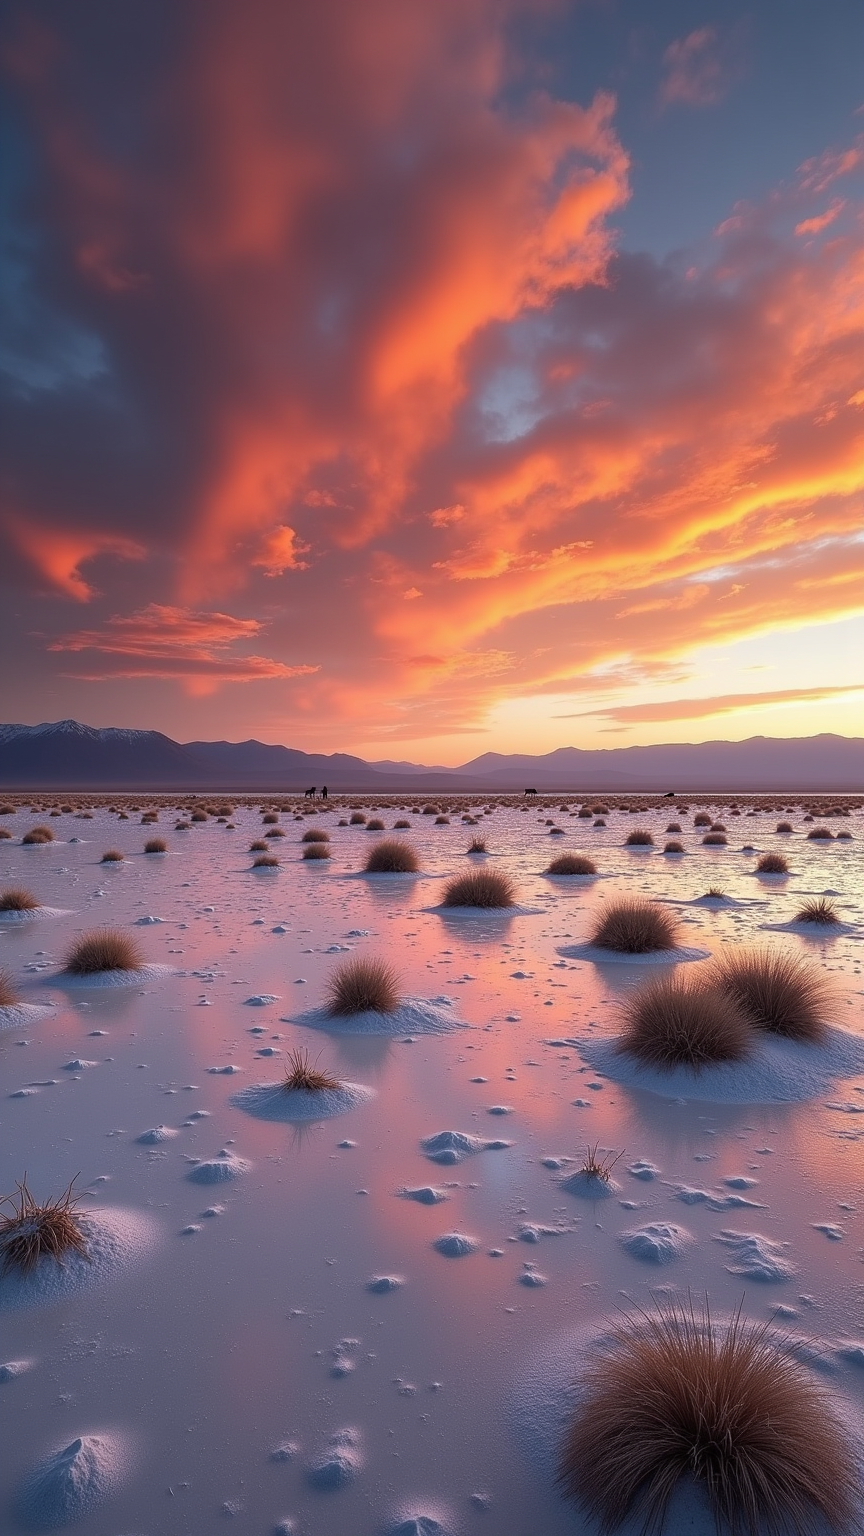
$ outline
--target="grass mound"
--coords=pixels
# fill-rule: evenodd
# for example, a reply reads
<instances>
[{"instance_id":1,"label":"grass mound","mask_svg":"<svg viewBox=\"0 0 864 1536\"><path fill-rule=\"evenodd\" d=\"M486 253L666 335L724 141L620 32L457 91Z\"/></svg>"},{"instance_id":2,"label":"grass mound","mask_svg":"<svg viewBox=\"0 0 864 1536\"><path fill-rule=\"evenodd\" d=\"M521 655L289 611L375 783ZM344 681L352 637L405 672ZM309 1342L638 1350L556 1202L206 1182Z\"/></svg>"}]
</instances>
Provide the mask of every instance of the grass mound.
<instances>
[{"instance_id":1,"label":"grass mound","mask_svg":"<svg viewBox=\"0 0 864 1536\"><path fill-rule=\"evenodd\" d=\"M373 817L366 822L366 830L378 832L385 830L385 823L381 818Z\"/></svg>"},{"instance_id":2,"label":"grass mound","mask_svg":"<svg viewBox=\"0 0 864 1536\"><path fill-rule=\"evenodd\" d=\"M833 834L827 827L821 826L817 826L808 831L807 836L807 840L825 841L833 839Z\"/></svg>"},{"instance_id":3,"label":"grass mound","mask_svg":"<svg viewBox=\"0 0 864 1536\"><path fill-rule=\"evenodd\" d=\"M663 854L683 854L685 850L683 844L678 840L670 840L664 845Z\"/></svg>"},{"instance_id":4,"label":"grass mound","mask_svg":"<svg viewBox=\"0 0 864 1536\"><path fill-rule=\"evenodd\" d=\"M370 852L365 863L365 873L416 873L419 869L418 858L413 848L407 843L398 839L387 839L378 843Z\"/></svg>"},{"instance_id":5,"label":"grass mound","mask_svg":"<svg viewBox=\"0 0 864 1536\"><path fill-rule=\"evenodd\" d=\"M64 969L69 974L83 976L119 970L130 971L140 969L144 963L142 952L133 937L117 929L102 928L83 935L75 942L67 953Z\"/></svg>"},{"instance_id":6,"label":"grass mound","mask_svg":"<svg viewBox=\"0 0 864 1536\"><path fill-rule=\"evenodd\" d=\"M305 846L303 849L302 857L304 861L317 861L326 860L331 857L331 850L328 843L320 842L316 841Z\"/></svg>"},{"instance_id":7,"label":"grass mound","mask_svg":"<svg viewBox=\"0 0 864 1536\"><path fill-rule=\"evenodd\" d=\"M454 877L446 883L442 901L443 907L474 907L488 909L505 908L515 905L515 888L512 879L506 874L494 871L476 870L467 874Z\"/></svg>"},{"instance_id":8,"label":"grass mound","mask_svg":"<svg viewBox=\"0 0 864 1536\"><path fill-rule=\"evenodd\" d=\"M791 823L787 821L780 821L777 825L775 830L777 834L791 834L793 830Z\"/></svg>"},{"instance_id":9,"label":"grass mound","mask_svg":"<svg viewBox=\"0 0 864 1536\"><path fill-rule=\"evenodd\" d=\"M757 861L756 873L783 874L789 874L789 863L783 855L776 853L766 853Z\"/></svg>"},{"instance_id":10,"label":"grass mound","mask_svg":"<svg viewBox=\"0 0 864 1536\"><path fill-rule=\"evenodd\" d=\"M144 852L147 854L160 854L167 852L167 844L163 839L158 838L148 840L145 844Z\"/></svg>"},{"instance_id":11,"label":"grass mound","mask_svg":"<svg viewBox=\"0 0 864 1536\"><path fill-rule=\"evenodd\" d=\"M326 1072L318 1069L316 1064L311 1064L308 1052L301 1047L290 1052L288 1058L288 1070L282 1085L286 1091L322 1092L329 1089L337 1089L340 1085L339 1080Z\"/></svg>"},{"instance_id":12,"label":"grass mound","mask_svg":"<svg viewBox=\"0 0 864 1536\"><path fill-rule=\"evenodd\" d=\"M486 840L484 838L474 837L466 852L468 855L475 854L486 854L488 851Z\"/></svg>"},{"instance_id":13,"label":"grass mound","mask_svg":"<svg viewBox=\"0 0 864 1536\"><path fill-rule=\"evenodd\" d=\"M109 849L102 855L101 862L106 863L122 862L124 859L124 855L122 851L115 849Z\"/></svg>"},{"instance_id":14,"label":"grass mound","mask_svg":"<svg viewBox=\"0 0 864 1536\"><path fill-rule=\"evenodd\" d=\"M329 833L324 828L309 828L303 835L301 839L301 843L308 844L317 842L322 843L326 843L330 841Z\"/></svg>"},{"instance_id":15,"label":"grass mound","mask_svg":"<svg viewBox=\"0 0 864 1536\"><path fill-rule=\"evenodd\" d=\"M257 855L253 861L253 869L276 868L280 862L278 856L272 854L262 853Z\"/></svg>"},{"instance_id":16,"label":"grass mound","mask_svg":"<svg viewBox=\"0 0 864 1536\"><path fill-rule=\"evenodd\" d=\"M681 1065L698 1070L712 1064L741 1061L748 1055L751 1039L751 1028L742 1010L718 988L706 985L702 978L688 975L663 976L650 981L630 994L622 1006L623 1027L619 1049L648 1066L668 1070Z\"/></svg>"},{"instance_id":17,"label":"grass mound","mask_svg":"<svg viewBox=\"0 0 864 1536\"><path fill-rule=\"evenodd\" d=\"M22 838L22 844L27 846L43 844L54 840L54 834L52 830L40 824L26 832Z\"/></svg>"},{"instance_id":18,"label":"grass mound","mask_svg":"<svg viewBox=\"0 0 864 1536\"><path fill-rule=\"evenodd\" d=\"M724 832L714 831L710 831L701 839L703 846L726 846L728 841Z\"/></svg>"},{"instance_id":19,"label":"grass mound","mask_svg":"<svg viewBox=\"0 0 864 1536\"><path fill-rule=\"evenodd\" d=\"M349 959L336 968L329 980L327 988L327 1005L329 1013L336 1017L371 1011L381 1013L393 1013L400 1004L400 992L398 978L392 966L383 959L362 956Z\"/></svg>"},{"instance_id":20,"label":"grass mound","mask_svg":"<svg viewBox=\"0 0 864 1536\"><path fill-rule=\"evenodd\" d=\"M597 922L590 939L591 944L602 949L629 954L643 954L674 949L678 941L678 926L672 915L664 908L633 899L624 899L610 905Z\"/></svg>"},{"instance_id":21,"label":"grass mound","mask_svg":"<svg viewBox=\"0 0 864 1536\"><path fill-rule=\"evenodd\" d=\"M78 1197L73 1194L74 1179L59 1198L39 1206L28 1189L26 1177L17 1185L16 1193L0 1198L0 1207L11 1207L11 1214L0 1215L0 1272L7 1274L16 1271L25 1274L32 1272L42 1258L49 1257L62 1266L64 1256L72 1252L87 1256L85 1237L75 1208Z\"/></svg>"},{"instance_id":22,"label":"grass mound","mask_svg":"<svg viewBox=\"0 0 864 1536\"><path fill-rule=\"evenodd\" d=\"M646 829L638 828L629 833L625 841L625 846L653 846L654 842L653 835Z\"/></svg>"},{"instance_id":23,"label":"grass mound","mask_svg":"<svg viewBox=\"0 0 864 1536\"><path fill-rule=\"evenodd\" d=\"M0 967L0 1007L14 1007L20 999L10 974L6 969Z\"/></svg>"},{"instance_id":24,"label":"grass mound","mask_svg":"<svg viewBox=\"0 0 864 1536\"><path fill-rule=\"evenodd\" d=\"M706 1306L699 1316L691 1301L686 1304L660 1303L655 1311L626 1319L616 1332L611 1350L591 1364L586 1375L585 1392L568 1428L561 1453L559 1481L566 1493L609 1534L631 1516L642 1522L645 1532L662 1530L670 1499L681 1478L702 1483L718 1530L741 1536L764 1536L765 1532L804 1536L826 1523L837 1532L855 1524L858 1476L847 1433L826 1392L784 1348L769 1324L752 1324L737 1311L725 1329L715 1325Z\"/></svg>"},{"instance_id":25,"label":"grass mound","mask_svg":"<svg viewBox=\"0 0 864 1536\"><path fill-rule=\"evenodd\" d=\"M556 857L549 865L545 872L548 875L574 876L581 875L594 875L598 872L595 862L585 855L568 853Z\"/></svg>"},{"instance_id":26,"label":"grass mound","mask_svg":"<svg viewBox=\"0 0 864 1536\"><path fill-rule=\"evenodd\" d=\"M8 887L0 891L0 912L19 912L36 910L40 904L34 895L27 889L23 887Z\"/></svg>"},{"instance_id":27,"label":"grass mound","mask_svg":"<svg viewBox=\"0 0 864 1536\"><path fill-rule=\"evenodd\" d=\"M717 983L727 998L740 1008L753 1026L766 1032L809 1043L817 1043L823 1036L831 1010L832 996L828 980L805 958L774 949L733 951L726 951L718 957L714 972Z\"/></svg>"},{"instance_id":28,"label":"grass mound","mask_svg":"<svg viewBox=\"0 0 864 1536\"><path fill-rule=\"evenodd\" d=\"M828 927L840 925L841 920L832 900L822 897L806 901L796 914L795 921L817 924Z\"/></svg>"}]
</instances>

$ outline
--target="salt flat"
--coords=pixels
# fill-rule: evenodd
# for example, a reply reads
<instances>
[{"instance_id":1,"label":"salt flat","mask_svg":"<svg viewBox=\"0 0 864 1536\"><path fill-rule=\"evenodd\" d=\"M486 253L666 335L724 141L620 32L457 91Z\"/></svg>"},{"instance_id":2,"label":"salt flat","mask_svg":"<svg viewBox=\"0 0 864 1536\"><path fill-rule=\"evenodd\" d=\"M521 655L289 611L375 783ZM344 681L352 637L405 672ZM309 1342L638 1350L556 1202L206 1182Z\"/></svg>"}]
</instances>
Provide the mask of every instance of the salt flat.
<instances>
[{"instance_id":1,"label":"salt flat","mask_svg":"<svg viewBox=\"0 0 864 1536\"><path fill-rule=\"evenodd\" d=\"M837 1027L864 1042L862 809L828 823L852 839L809 842L800 804L732 818L728 802L689 799L690 815L654 799L638 816L610 808L603 828L573 814L581 801L470 801L478 827L411 813L410 802L376 804L388 831L405 816L423 876L355 878L380 833L339 825L347 800L299 820L282 810L277 868L252 872L249 844L264 833L259 810L283 799L234 804L233 831L214 817L178 832L166 808L154 830L99 806L91 819L53 818L54 843L22 848L21 835L47 813L18 808L0 845L0 886L26 885L44 907L41 919L0 922L0 958L25 1004L0 1028L0 1155L3 1193L25 1174L36 1197L57 1196L75 1175L83 1208L147 1236L123 1245L122 1262L75 1266L65 1282L21 1298L22 1282L0 1279L0 1401L5 1409L0 1478L0 1529L12 1534L47 1527L60 1467L63 1510L83 1536L207 1536L229 1518L238 1532L373 1536L395 1529L555 1536L586 1530L518 1429L525 1381L560 1339L607 1326L626 1305L683 1291L763 1321L776 1313L805 1340L820 1375L852 1411L864 1409L864 1071L842 1050L836 1072L813 1071L813 1096L768 1103L684 1086L605 1070L622 996L657 967L585 958L593 917L622 893L673 905L688 956L751 942L809 954L837 986ZM408 1002L397 1033L321 1019L333 968L355 955L383 956L397 968ZM107 924L135 935L149 967L128 986L68 986L63 955L77 934ZM482 832L493 867L514 877L517 909L442 917L440 878L478 866L465 849ZM279 1083L291 1051L301 1050L357 1092L331 1097L320 1119L274 1111L265 1085ZM589 1145L617 1157L611 1195L593 1201L571 1187ZM835 936L788 928L803 900L833 891L842 925ZM590 853L602 879L547 879L545 865L565 851ZM704 848L691 814L706 803L723 814L729 845ZM785 881L753 879L759 853L783 851L794 871ZM330 860L302 861L301 834L312 825L330 832ZM668 819L681 821L684 855L663 856ZM624 838L635 825L652 830L655 847L628 849ZM143 854L153 830L168 842L166 855ZM709 887L723 887L731 902L699 901ZM78 1510L68 1468L80 1471L83 1502ZM108 847L126 856L102 865Z\"/></svg>"}]
</instances>

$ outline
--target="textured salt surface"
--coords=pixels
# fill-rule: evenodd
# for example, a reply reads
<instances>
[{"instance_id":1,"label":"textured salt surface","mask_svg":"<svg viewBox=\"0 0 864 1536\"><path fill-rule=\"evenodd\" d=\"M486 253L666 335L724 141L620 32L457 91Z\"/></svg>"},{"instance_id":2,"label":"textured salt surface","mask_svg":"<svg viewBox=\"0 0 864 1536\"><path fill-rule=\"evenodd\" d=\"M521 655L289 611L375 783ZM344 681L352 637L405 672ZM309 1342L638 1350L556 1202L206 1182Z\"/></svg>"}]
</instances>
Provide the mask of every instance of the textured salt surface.
<instances>
[{"instance_id":1,"label":"textured salt surface","mask_svg":"<svg viewBox=\"0 0 864 1536\"><path fill-rule=\"evenodd\" d=\"M662 1222L653 1222L643 1227L627 1230L621 1233L619 1239L623 1248L630 1256L649 1263L666 1264L680 1257L694 1240L692 1234L684 1228L674 1224Z\"/></svg>"},{"instance_id":2,"label":"textured salt surface","mask_svg":"<svg viewBox=\"0 0 864 1536\"><path fill-rule=\"evenodd\" d=\"M620 1192L620 1187L612 1178L604 1178L579 1169L560 1181L560 1187L570 1193L589 1200L604 1200Z\"/></svg>"},{"instance_id":3,"label":"textured salt surface","mask_svg":"<svg viewBox=\"0 0 864 1536\"><path fill-rule=\"evenodd\" d=\"M54 1011L50 1005L23 1003L17 1003L0 1007L0 1030L24 1027L37 1022Z\"/></svg>"},{"instance_id":4,"label":"textured salt surface","mask_svg":"<svg viewBox=\"0 0 864 1536\"><path fill-rule=\"evenodd\" d=\"M160 964L147 964L138 968L127 970L113 970L82 976L63 971L55 974L51 979L53 984L68 990L85 990L135 987L146 981L163 978L174 973L174 967Z\"/></svg>"},{"instance_id":5,"label":"textured salt surface","mask_svg":"<svg viewBox=\"0 0 864 1536\"><path fill-rule=\"evenodd\" d=\"M360 1084L341 1082L337 1087L314 1091L284 1088L281 1083L263 1083L246 1087L231 1097L231 1104L257 1118L270 1121L310 1121L321 1120L345 1113L374 1098L374 1089Z\"/></svg>"},{"instance_id":6,"label":"textured salt surface","mask_svg":"<svg viewBox=\"0 0 864 1536\"><path fill-rule=\"evenodd\" d=\"M425 1154L430 1160L443 1165L452 1165L460 1162L466 1157L485 1150L502 1150L513 1144L499 1139L489 1140L458 1131L443 1131L422 1139L420 1145Z\"/></svg>"},{"instance_id":7,"label":"textured salt surface","mask_svg":"<svg viewBox=\"0 0 864 1536\"><path fill-rule=\"evenodd\" d=\"M135 1211L114 1208L95 1211L78 1211L87 1249L87 1256L73 1252L65 1256L62 1266L49 1256L41 1259L36 1268L27 1275L15 1271L0 1275L0 1312L28 1308L67 1300L136 1265L155 1247L158 1239L157 1229L151 1219Z\"/></svg>"},{"instance_id":8,"label":"textured salt surface","mask_svg":"<svg viewBox=\"0 0 864 1536\"><path fill-rule=\"evenodd\" d=\"M33 1361L28 1359L6 1361L0 1364L0 1383L8 1383L27 1373L33 1366Z\"/></svg>"},{"instance_id":9,"label":"textured salt surface","mask_svg":"<svg viewBox=\"0 0 864 1536\"><path fill-rule=\"evenodd\" d=\"M680 947L643 954L631 954L604 948L587 943L559 946L556 952L563 957L592 962L598 965L611 964L654 966L669 965L705 960L710 957L710 951L693 947Z\"/></svg>"},{"instance_id":10,"label":"textured salt surface","mask_svg":"<svg viewBox=\"0 0 864 1536\"><path fill-rule=\"evenodd\" d=\"M252 1167L251 1163L226 1150L222 1150L214 1159L201 1161L191 1168L187 1176L190 1181L198 1184L209 1185L232 1181L246 1172Z\"/></svg>"},{"instance_id":11,"label":"textured salt surface","mask_svg":"<svg viewBox=\"0 0 864 1536\"><path fill-rule=\"evenodd\" d=\"M120 1488L134 1468L133 1446L129 1437L114 1431L100 1431L79 1436L53 1452L36 1465L22 1485L18 1500L18 1511L26 1526L37 1529L49 1529L76 1523L98 1508Z\"/></svg>"},{"instance_id":12,"label":"textured salt surface","mask_svg":"<svg viewBox=\"0 0 864 1536\"><path fill-rule=\"evenodd\" d=\"M308 1480L314 1488L320 1491L337 1491L353 1481L362 1469L363 1463L360 1432L356 1429L348 1427L337 1431L331 1435L322 1449L310 1459L307 1470Z\"/></svg>"},{"instance_id":13,"label":"textured salt surface","mask_svg":"<svg viewBox=\"0 0 864 1536\"><path fill-rule=\"evenodd\" d=\"M727 1248L730 1261L726 1266L729 1273L762 1282L780 1281L789 1278L797 1273L797 1267L786 1255L787 1243L771 1239L761 1234L726 1229L715 1235L715 1240Z\"/></svg>"},{"instance_id":14,"label":"textured salt surface","mask_svg":"<svg viewBox=\"0 0 864 1536\"><path fill-rule=\"evenodd\" d=\"M438 1508L427 1506L421 1511L414 1506L407 1506L394 1514L383 1526L383 1536L455 1536L455 1526L449 1514Z\"/></svg>"},{"instance_id":15,"label":"textured salt surface","mask_svg":"<svg viewBox=\"0 0 864 1536\"><path fill-rule=\"evenodd\" d=\"M323 1007L313 1009L282 1021L337 1034L352 1034L390 1036L444 1034L466 1027L449 1007L419 999L408 999L392 1012L386 1013L371 1011L336 1017Z\"/></svg>"},{"instance_id":16,"label":"textured salt surface","mask_svg":"<svg viewBox=\"0 0 864 1536\"><path fill-rule=\"evenodd\" d=\"M7 924L13 927L31 922L71 915L71 909L58 908L41 905L24 911L0 911L0 924Z\"/></svg>"},{"instance_id":17,"label":"textured salt surface","mask_svg":"<svg viewBox=\"0 0 864 1536\"><path fill-rule=\"evenodd\" d=\"M433 1246L437 1252L449 1258L456 1258L466 1256L476 1251L479 1245L476 1239L466 1234L459 1232L450 1232L440 1236L433 1242Z\"/></svg>"},{"instance_id":18,"label":"textured salt surface","mask_svg":"<svg viewBox=\"0 0 864 1536\"><path fill-rule=\"evenodd\" d=\"M180 1132L160 1124L143 1132L136 1138L137 1142L144 1145L159 1145L177 1136Z\"/></svg>"},{"instance_id":19,"label":"textured salt surface","mask_svg":"<svg viewBox=\"0 0 864 1536\"><path fill-rule=\"evenodd\" d=\"M617 1083L670 1097L725 1103L800 1103L824 1093L839 1078L848 1077L864 1069L864 1038L833 1026L828 1028L823 1043L812 1045L766 1036L754 1037L751 1056L743 1062L706 1067L700 1072L681 1066L667 1072L649 1068L619 1049L621 1036L579 1038L576 1043L582 1058L594 1069Z\"/></svg>"},{"instance_id":20,"label":"textured salt surface","mask_svg":"<svg viewBox=\"0 0 864 1536\"><path fill-rule=\"evenodd\" d=\"M554 1337L523 1361L510 1391L509 1418L514 1437L541 1484L550 1491L556 1487L561 1447L573 1412L584 1400L584 1373L588 1365L604 1358L615 1343L611 1329L583 1327L571 1329ZM716 1536L716 1526L701 1484L684 1478L677 1484L668 1507L663 1529L672 1536ZM858 1519L864 1511L864 1439L852 1404L841 1393L831 1393L831 1404L849 1434L850 1447L861 1472ZM644 1536L642 1520L632 1517L616 1528L616 1536ZM809 1536L836 1536L822 1519L814 1514ZM593 1531L594 1526L579 1520L568 1502L573 1529ZM724 1319L715 1317L715 1327L724 1327ZM783 1335L778 1335L778 1348L784 1347Z\"/></svg>"}]
</instances>

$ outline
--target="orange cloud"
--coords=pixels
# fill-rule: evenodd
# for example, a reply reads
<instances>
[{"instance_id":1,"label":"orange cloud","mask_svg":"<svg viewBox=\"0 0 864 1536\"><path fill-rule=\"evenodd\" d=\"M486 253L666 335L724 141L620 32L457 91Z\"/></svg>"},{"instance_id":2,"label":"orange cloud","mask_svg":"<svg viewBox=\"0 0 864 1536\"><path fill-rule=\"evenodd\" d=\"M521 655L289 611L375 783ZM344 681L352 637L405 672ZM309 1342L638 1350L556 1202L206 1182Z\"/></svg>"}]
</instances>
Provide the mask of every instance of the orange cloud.
<instances>
[{"instance_id":1,"label":"orange cloud","mask_svg":"<svg viewBox=\"0 0 864 1536\"><path fill-rule=\"evenodd\" d=\"M742 693L675 700L633 705L611 705L573 715L559 716L555 718L583 718L595 716L626 724L702 718L772 705L805 703L830 699L848 694L864 692L864 685L852 686L778 690L755 693Z\"/></svg>"},{"instance_id":2,"label":"orange cloud","mask_svg":"<svg viewBox=\"0 0 864 1536\"><path fill-rule=\"evenodd\" d=\"M110 555L122 560L143 560L147 553L142 544L119 533L93 532L82 529L71 530L34 525L20 516L10 515L5 519L6 530L15 546L49 588L78 602L88 602L97 590L82 576L80 565L102 555Z\"/></svg>"}]
</instances>

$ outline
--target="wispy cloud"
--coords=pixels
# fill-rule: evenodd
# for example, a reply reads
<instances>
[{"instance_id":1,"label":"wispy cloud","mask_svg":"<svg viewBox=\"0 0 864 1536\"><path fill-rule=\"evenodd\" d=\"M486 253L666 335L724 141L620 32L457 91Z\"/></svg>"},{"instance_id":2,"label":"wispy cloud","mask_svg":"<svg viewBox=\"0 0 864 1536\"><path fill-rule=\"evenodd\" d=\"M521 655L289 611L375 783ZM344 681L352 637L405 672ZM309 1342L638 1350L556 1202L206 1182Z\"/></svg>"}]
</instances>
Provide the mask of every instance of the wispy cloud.
<instances>
[{"instance_id":1,"label":"wispy cloud","mask_svg":"<svg viewBox=\"0 0 864 1536\"><path fill-rule=\"evenodd\" d=\"M740 32L720 34L714 26L704 26L671 43L663 54L663 74L658 95L661 109L677 104L701 109L721 102L743 73L742 38Z\"/></svg>"},{"instance_id":2,"label":"wispy cloud","mask_svg":"<svg viewBox=\"0 0 864 1536\"><path fill-rule=\"evenodd\" d=\"M854 693L864 693L864 684L851 686L780 690L754 693L740 693L639 704L599 706L595 709L574 714L555 716L559 719L585 718L591 716L614 721L620 725L696 719L777 705L791 705L816 702Z\"/></svg>"}]
</instances>

